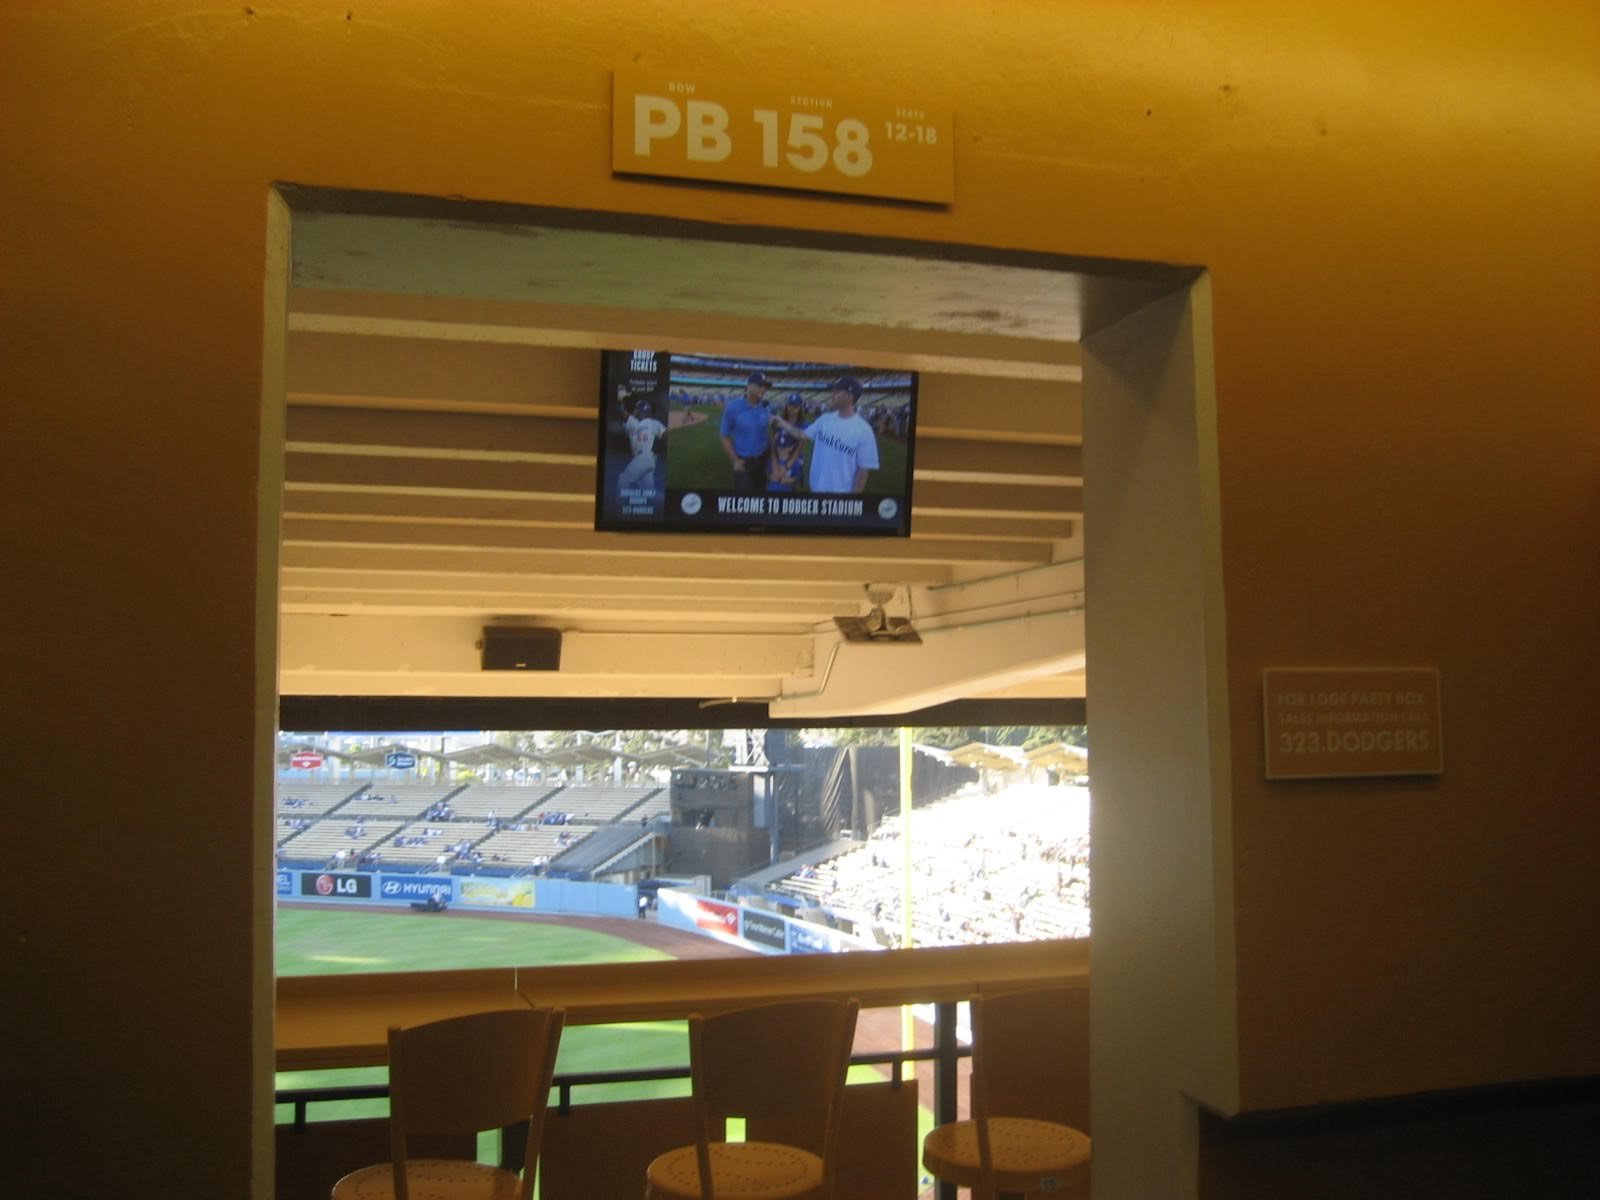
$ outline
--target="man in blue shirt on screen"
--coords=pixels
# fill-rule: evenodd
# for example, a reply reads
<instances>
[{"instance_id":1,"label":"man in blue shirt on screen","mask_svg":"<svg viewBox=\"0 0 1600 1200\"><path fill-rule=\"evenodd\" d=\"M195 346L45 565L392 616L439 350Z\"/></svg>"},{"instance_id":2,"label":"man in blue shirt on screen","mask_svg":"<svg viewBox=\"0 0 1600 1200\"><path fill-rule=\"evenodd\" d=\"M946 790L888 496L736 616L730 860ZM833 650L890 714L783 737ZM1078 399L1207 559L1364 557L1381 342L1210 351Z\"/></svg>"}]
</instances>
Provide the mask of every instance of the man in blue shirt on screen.
<instances>
[{"instance_id":1,"label":"man in blue shirt on screen","mask_svg":"<svg viewBox=\"0 0 1600 1200\"><path fill-rule=\"evenodd\" d=\"M763 400L771 381L763 371L755 371L748 376L745 396L730 401L724 410L720 429L722 445L733 469L734 489L738 491L762 491L766 484L771 414Z\"/></svg>"}]
</instances>

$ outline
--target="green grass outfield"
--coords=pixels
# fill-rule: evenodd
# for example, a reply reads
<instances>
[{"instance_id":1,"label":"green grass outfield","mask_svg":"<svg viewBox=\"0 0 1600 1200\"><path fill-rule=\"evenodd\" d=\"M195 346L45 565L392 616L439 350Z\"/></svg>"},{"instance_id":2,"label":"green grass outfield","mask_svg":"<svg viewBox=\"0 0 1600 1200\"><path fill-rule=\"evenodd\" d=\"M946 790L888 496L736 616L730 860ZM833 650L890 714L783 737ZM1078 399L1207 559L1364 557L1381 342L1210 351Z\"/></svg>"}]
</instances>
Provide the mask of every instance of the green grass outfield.
<instances>
[{"instance_id":1,"label":"green grass outfield","mask_svg":"<svg viewBox=\"0 0 1600 1200\"><path fill-rule=\"evenodd\" d=\"M671 956L625 938L571 924L492 917L473 919L458 909L442 919L422 917L401 909L394 912L354 911L314 907L280 908L277 913L276 942L277 972L280 976L426 970L447 970L505 966L537 966L660 960Z\"/></svg>"},{"instance_id":2,"label":"green grass outfield","mask_svg":"<svg viewBox=\"0 0 1600 1200\"><path fill-rule=\"evenodd\" d=\"M405 912L346 911L306 907L278 909L275 942L279 976L665 960L671 956L624 938L574 925L452 915L447 919L422 919ZM599 1027L575 1027L563 1032L557 1070L563 1073L687 1064L687 1047L683 1021ZM277 1088L334 1086L385 1082L386 1069L377 1067L305 1072L279 1072ZM688 1094L686 1081L640 1082L578 1092L575 1099L625 1099ZM315 1104L308 1115L314 1120L336 1120L387 1115L387 1102L380 1100ZM292 1121L292 1107L279 1105L277 1121Z\"/></svg>"}]
</instances>

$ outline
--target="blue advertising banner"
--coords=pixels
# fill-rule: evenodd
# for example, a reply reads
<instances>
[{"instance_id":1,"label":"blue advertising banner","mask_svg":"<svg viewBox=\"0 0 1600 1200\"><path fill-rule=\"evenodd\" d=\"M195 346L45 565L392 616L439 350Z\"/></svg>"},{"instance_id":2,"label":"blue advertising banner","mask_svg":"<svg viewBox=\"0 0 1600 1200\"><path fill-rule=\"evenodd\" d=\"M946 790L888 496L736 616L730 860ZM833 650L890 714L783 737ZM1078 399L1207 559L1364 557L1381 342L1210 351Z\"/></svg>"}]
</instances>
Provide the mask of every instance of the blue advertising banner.
<instances>
[{"instance_id":1,"label":"blue advertising banner","mask_svg":"<svg viewBox=\"0 0 1600 1200\"><path fill-rule=\"evenodd\" d=\"M789 953L826 953L834 951L838 946L834 931L824 928L795 922L788 925Z\"/></svg>"},{"instance_id":2,"label":"blue advertising banner","mask_svg":"<svg viewBox=\"0 0 1600 1200\"><path fill-rule=\"evenodd\" d=\"M425 900L433 896L436 892L443 891L447 897L453 895L453 880L449 877L436 877L412 875L385 875L380 878L379 887L380 897L385 900Z\"/></svg>"},{"instance_id":3,"label":"blue advertising banner","mask_svg":"<svg viewBox=\"0 0 1600 1200\"><path fill-rule=\"evenodd\" d=\"M276 893L280 896L291 895L293 891L293 876L291 871L279 869L276 873Z\"/></svg>"},{"instance_id":4,"label":"blue advertising banner","mask_svg":"<svg viewBox=\"0 0 1600 1200\"><path fill-rule=\"evenodd\" d=\"M416 755L412 753L399 751L391 751L385 755L386 766L392 769L412 769L416 767L417 763Z\"/></svg>"}]
</instances>

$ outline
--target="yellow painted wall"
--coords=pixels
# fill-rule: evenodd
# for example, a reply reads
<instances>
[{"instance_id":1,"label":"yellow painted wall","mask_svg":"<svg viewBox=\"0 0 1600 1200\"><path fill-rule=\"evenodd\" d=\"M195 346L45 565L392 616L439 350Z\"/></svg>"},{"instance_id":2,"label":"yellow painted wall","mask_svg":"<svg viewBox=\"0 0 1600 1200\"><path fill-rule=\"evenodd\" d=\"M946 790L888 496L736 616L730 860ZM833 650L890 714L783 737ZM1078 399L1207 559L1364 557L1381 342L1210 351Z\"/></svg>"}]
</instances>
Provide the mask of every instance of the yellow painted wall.
<instances>
[{"instance_id":1,"label":"yellow painted wall","mask_svg":"<svg viewBox=\"0 0 1600 1200\"><path fill-rule=\"evenodd\" d=\"M1599 19L1590 3L969 3L272 2L222 5L11 0L0 9L0 386L10 495L4 508L12 807L35 846L65 819L90 875L47 851L11 853L3 932L7 974L21 981L19 1145L74 1160L85 1185L35 1166L33 1194L75 1194L168 1176L194 1194L246 1195L265 1050L263 891L241 867L266 855L265 773L250 766L258 610L271 578L256 552L263 267L269 184L277 180L1207 265L1212 270L1233 734L1240 1076L1244 1104L1258 1107L1600 1070L1597 738L1600 703L1600 339ZM608 70L622 60L863 90L902 89L950 102L958 115L957 200L947 212L610 179ZM1315 664L1434 664L1443 670L1447 773L1438 781L1268 787L1259 777L1259 669ZM109 1118L97 1155L71 1150L62 1127L91 1112Z\"/></svg>"}]
</instances>

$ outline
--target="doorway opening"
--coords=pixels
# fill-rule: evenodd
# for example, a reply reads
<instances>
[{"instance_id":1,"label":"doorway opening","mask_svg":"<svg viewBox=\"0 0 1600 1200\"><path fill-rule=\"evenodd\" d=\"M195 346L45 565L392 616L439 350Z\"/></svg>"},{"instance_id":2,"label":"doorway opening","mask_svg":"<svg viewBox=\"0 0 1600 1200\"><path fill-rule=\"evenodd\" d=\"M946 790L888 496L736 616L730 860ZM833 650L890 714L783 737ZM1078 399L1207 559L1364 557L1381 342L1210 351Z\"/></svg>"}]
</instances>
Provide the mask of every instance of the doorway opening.
<instances>
[{"instance_id":1,"label":"doorway opening","mask_svg":"<svg viewBox=\"0 0 1600 1200\"><path fill-rule=\"evenodd\" d=\"M1226 721L1219 721L1221 626L1206 278L1193 269L492 206L286 188L292 230L284 284L285 439L279 665L281 704L309 712L372 697L437 715L395 729L495 728L463 717L489 704L761 705L768 720L843 723L965 702L1003 710L1086 702L1088 631L1095 637L1096 1136L1141 1122L1160 1088L1229 1109L1229 915L1226 882ZM912 533L907 539L786 539L596 533L593 527L600 351L640 348L916 371L921 382ZM488 626L558 628L563 644L559 670L485 672L478 647ZM915 646L850 642L838 623L883 612L886 598L921 637ZM1133 1023L1165 1031L1132 1052L1112 1035ZM1193 985L1157 994L1150 981L1155 966ZM291 720L301 730L340 725Z\"/></svg>"}]
</instances>

